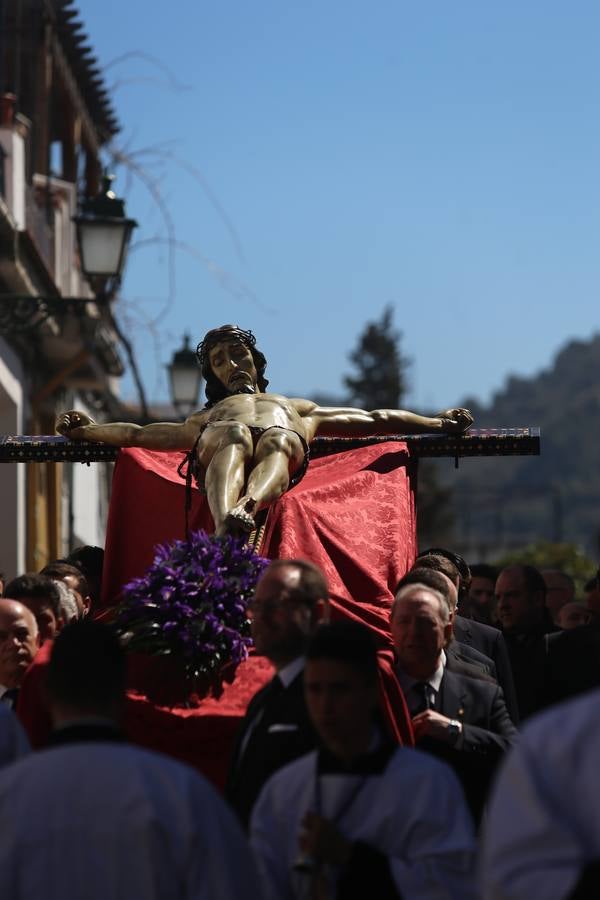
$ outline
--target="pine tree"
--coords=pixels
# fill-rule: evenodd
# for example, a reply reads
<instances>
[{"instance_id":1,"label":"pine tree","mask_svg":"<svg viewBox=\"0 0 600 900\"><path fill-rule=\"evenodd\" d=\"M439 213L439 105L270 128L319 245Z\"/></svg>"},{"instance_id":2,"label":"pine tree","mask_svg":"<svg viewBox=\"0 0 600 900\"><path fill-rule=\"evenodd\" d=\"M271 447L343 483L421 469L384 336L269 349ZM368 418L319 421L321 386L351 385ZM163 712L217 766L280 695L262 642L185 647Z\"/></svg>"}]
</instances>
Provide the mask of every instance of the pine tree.
<instances>
[{"instance_id":1,"label":"pine tree","mask_svg":"<svg viewBox=\"0 0 600 900\"><path fill-rule=\"evenodd\" d=\"M393 308L387 305L378 321L368 322L358 339L356 347L348 356L355 369L355 374L344 376L344 384L350 393L349 404L368 410L401 408L406 387L406 373L410 361L402 355L400 348L401 334L393 325ZM417 509L419 545L424 546L449 541L452 529L451 490L440 483L436 466L429 460L420 460L419 467Z\"/></svg>"},{"instance_id":2,"label":"pine tree","mask_svg":"<svg viewBox=\"0 0 600 900\"><path fill-rule=\"evenodd\" d=\"M380 321L369 322L360 336L356 348L350 353L349 358L356 371L355 375L344 376L344 383L350 394L349 400L351 404L367 410L390 408L399 408L405 391L405 380L404 375L408 362L401 356L400 347L401 334L393 326L393 308L389 306L384 309Z\"/></svg>"}]
</instances>

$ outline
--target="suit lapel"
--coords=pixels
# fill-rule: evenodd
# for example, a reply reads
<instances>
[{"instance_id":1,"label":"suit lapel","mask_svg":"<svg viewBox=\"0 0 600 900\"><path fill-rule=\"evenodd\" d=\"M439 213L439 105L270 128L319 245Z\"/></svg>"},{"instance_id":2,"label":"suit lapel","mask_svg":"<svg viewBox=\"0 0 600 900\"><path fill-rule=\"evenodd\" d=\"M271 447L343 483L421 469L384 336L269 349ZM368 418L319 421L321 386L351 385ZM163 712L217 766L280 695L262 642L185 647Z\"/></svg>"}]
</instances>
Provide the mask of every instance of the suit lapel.
<instances>
[{"instance_id":1,"label":"suit lapel","mask_svg":"<svg viewBox=\"0 0 600 900\"><path fill-rule=\"evenodd\" d=\"M297 704L294 699L303 693L303 672L300 672L287 688L285 688L273 696L270 689L271 681L252 698L237 737L232 754L233 767L238 773L243 767L246 754L250 745L256 740L263 738L268 733L269 729L281 717L286 718L286 712L291 709L296 710ZM247 729L253 730L246 742ZM255 724L256 717L260 715L260 720Z\"/></svg>"},{"instance_id":2,"label":"suit lapel","mask_svg":"<svg viewBox=\"0 0 600 900\"><path fill-rule=\"evenodd\" d=\"M446 667L443 675L440 692L440 712L449 718L456 719L460 721L464 720L466 702L468 698L460 683L460 679L456 678L452 672Z\"/></svg>"},{"instance_id":3,"label":"suit lapel","mask_svg":"<svg viewBox=\"0 0 600 900\"><path fill-rule=\"evenodd\" d=\"M471 646L473 645L473 634L469 622L470 620L462 616L455 622L456 639L461 643ZM458 630L456 627L458 624Z\"/></svg>"}]
</instances>

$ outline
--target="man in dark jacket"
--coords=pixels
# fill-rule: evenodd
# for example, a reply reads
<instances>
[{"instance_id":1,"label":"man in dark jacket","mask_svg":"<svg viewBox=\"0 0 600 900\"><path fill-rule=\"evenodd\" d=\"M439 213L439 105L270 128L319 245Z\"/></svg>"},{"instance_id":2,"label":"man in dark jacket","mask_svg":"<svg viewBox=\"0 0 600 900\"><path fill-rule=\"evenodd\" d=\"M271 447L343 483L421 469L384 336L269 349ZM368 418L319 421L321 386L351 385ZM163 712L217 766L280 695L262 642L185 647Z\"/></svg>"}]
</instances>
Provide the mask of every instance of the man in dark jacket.
<instances>
[{"instance_id":1,"label":"man in dark jacket","mask_svg":"<svg viewBox=\"0 0 600 900\"><path fill-rule=\"evenodd\" d=\"M304 698L303 670L305 661L304 652L307 641L319 621L328 618L329 607L327 583L320 569L307 561L290 559L273 561L259 579L251 607L252 633L256 652L267 657L276 669L276 676L252 698L237 737L226 787L226 797L246 826L253 806L264 783L276 770L314 748L317 736L309 718Z\"/></svg>"},{"instance_id":2,"label":"man in dark jacket","mask_svg":"<svg viewBox=\"0 0 600 900\"><path fill-rule=\"evenodd\" d=\"M475 818L480 819L493 773L500 758L516 735L516 730L507 711L501 688L496 685L452 671L448 665L445 649L453 633L448 608L442 594L423 585L413 584L404 587L397 593L392 611L391 630L398 661L397 674L411 712L417 747L432 753L450 764L460 779Z\"/></svg>"},{"instance_id":3,"label":"man in dark jacket","mask_svg":"<svg viewBox=\"0 0 600 900\"><path fill-rule=\"evenodd\" d=\"M517 699L521 721L542 708L548 643L546 635L556 630L545 604L546 586L541 574L535 567L527 565L513 565L502 570L496 583L497 613L507 646L517 694Z\"/></svg>"}]
</instances>

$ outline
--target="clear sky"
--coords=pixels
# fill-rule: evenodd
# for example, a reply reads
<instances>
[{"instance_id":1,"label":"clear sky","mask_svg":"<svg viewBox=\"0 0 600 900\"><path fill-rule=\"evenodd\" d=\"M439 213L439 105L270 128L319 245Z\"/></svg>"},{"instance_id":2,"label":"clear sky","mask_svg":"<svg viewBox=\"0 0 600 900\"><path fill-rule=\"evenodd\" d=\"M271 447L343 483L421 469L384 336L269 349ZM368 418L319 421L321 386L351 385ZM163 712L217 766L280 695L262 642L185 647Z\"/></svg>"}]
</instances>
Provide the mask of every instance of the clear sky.
<instances>
[{"instance_id":1,"label":"clear sky","mask_svg":"<svg viewBox=\"0 0 600 900\"><path fill-rule=\"evenodd\" d=\"M174 292L170 296L167 246L164 220L144 183L119 168L116 191L128 197L128 212L141 222L123 286L122 312L130 323L150 396L166 398L165 366L187 327L196 341L209 328L230 321L253 329L268 360L272 389L308 396L316 392L341 393L347 357L365 323L392 303L406 354L413 360L407 403L420 410L452 405L471 394L486 402L510 372L528 376L549 365L558 349L571 337L587 338L599 328L600 242L600 6L595 0L412 1L402 0L170 0L78 0L79 11L106 75L123 130L116 143L158 184L177 239ZM152 332L140 323L166 310ZM165 68L137 55L113 62L127 53L148 54ZM133 396L130 380L125 380L124 395Z\"/></svg>"}]
</instances>

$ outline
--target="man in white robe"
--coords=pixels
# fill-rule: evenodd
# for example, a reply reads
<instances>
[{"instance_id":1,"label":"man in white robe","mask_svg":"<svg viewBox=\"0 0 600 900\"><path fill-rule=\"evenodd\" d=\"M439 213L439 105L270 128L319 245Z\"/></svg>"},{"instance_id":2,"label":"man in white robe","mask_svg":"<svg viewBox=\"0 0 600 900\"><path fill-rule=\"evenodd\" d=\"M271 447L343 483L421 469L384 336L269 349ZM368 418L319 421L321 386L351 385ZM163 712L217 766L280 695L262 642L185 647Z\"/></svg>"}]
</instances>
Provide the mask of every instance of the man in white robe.
<instances>
[{"instance_id":1,"label":"man in white robe","mask_svg":"<svg viewBox=\"0 0 600 900\"><path fill-rule=\"evenodd\" d=\"M531 900L534 896L546 900L584 900L600 897L600 779L598 774L600 755L600 690L595 690L537 716L527 724L518 742L508 755L498 777L489 808L484 837L482 875L484 897L488 900Z\"/></svg>"},{"instance_id":2,"label":"man in white robe","mask_svg":"<svg viewBox=\"0 0 600 900\"><path fill-rule=\"evenodd\" d=\"M377 673L376 652L368 630L353 623L338 623L318 628L306 654L305 687L308 709L323 746L278 771L264 786L252 816L250 838L259 862L267 897L275 898L319 897L341 899L369 895L381 900L432 900L444 898L467 900L476 896L474 868L475 846L473 828L460 786L451 770L433 758L414 750L395 746L377 723Z\"/></svg>"},{"instance_id":3,"label":"man in white robe","mask_svg":"<svg viewBox=\"0 0 600 900\"><path fill-rule=\"evenodd\" d=\"M68 625L55 641L48 673L48 690L54 726L52 746L0 771L0 881L2 896L14 900L172 900L237 900L240 896L260 897L260 889L252 856L236 820L213 789L195 770L168 758L127 744L117 724L124 695L125 669L123 654L113 633L89 620Z\"/></svg>"}]
</instances>

